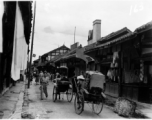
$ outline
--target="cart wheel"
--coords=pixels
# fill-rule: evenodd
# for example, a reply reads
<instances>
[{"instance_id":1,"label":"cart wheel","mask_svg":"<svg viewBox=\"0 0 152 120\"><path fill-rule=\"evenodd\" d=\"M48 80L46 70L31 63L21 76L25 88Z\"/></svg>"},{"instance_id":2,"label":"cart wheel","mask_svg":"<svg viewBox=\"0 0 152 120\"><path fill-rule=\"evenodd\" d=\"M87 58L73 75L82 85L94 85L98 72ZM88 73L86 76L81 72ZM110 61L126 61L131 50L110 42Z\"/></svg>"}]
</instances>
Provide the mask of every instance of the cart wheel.
<instances>
[{"instance_id":1,"label":"cart wheel","mask_svg":"<svg viewBox=\"0 0 152 120\"><path fill-rule=\"evenodd\" d=\"M75 96L74 107L75 107L75 111L77 114L81 114L83 112L84 108L84 99L83 94L79 93L79 94Z\"/></svg>"},{"instance_id":2,"label":"cart wheel","mask_svg":"<svg viewBox=\"0 0 152 120\"><path fill-rule=\"evenodd\" d=\"M53 92L53 102L55 102L57 98L57 94L56 87L54 85Z\"/></svg>"},{"instance_id":3,"label":"cart wheel","mask_svg":"<svg viewBox=\"0 0 152 120\"><path fill-rule=\"evenodd\" d=\"M67 91L67 98L68 102L71 102L73 97L73 87L71 88L69 87Z\"/></svg>"},{"instance_id":4,"label":"cart wheel","mask_svg":"<svg viewBox=\"0 0 152 120\"><path fill-rule=\"evenodd\" d=\"M103 99L102 97L101 101L96 101L93 103L92 104L92 109L95 114L99 115L101 112L103 108Z\"/></svg>"}]
</instances>

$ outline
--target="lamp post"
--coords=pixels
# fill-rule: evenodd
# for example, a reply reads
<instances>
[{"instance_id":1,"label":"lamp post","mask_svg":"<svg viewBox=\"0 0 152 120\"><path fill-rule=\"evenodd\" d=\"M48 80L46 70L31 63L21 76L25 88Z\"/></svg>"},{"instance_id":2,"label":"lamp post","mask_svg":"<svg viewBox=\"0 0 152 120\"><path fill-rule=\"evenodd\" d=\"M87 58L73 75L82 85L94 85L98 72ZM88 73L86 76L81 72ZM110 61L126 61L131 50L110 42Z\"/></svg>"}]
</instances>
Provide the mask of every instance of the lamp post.
<instances>
[{"instance_id":1,"label":"lamp post","mask_svg":"<svg viewBox=\"0 0 152 120\"><path fill-rule=\"evenodd\" d=\"M75 42L75 36L76 28L75 26L74 35L74 44Z\"/></svg>"},{"instance_id":2,"label":"lamp post","mask_svg":"<svg viewBox=\"0 0 152 120\"><path fill-rule=\"evenodd\" d=\"M29 75L28 84L28 88L30 88L30 84L31 74L31 67L33 54L33 46L34 38L34 34L35 22L36 8L36 2L35 0L34 12L33 25L32 37L31 50L30 54L30 58L29 71Z\"/></svg>"}]
</instances>

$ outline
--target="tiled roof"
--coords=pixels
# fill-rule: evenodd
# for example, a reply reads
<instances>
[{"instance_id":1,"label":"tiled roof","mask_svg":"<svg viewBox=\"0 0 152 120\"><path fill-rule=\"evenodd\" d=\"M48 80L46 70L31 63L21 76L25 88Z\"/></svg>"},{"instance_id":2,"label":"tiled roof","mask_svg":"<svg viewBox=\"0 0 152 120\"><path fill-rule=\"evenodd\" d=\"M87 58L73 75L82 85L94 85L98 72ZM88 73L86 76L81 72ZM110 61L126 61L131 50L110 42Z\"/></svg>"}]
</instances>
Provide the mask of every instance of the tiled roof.
<instances>
[{"instance_id":1,"label":"tiled roof","mask_svg":"<svg viewBox=\"0 0 152 120\"><path fill-rule=\"evenodd\" d=\"M104 46L109 45L116 42L126 38L131 35L132 35L132 32L126 27L123 28L115 32L113 32L108 35L104 37L103 37L95 43L91 44L92 45L85 46L85 52L86 52L97 49L99 47L100 47ZM116 35L121 35L123 33L125 34L120 37L118 37L116 38L114 37L118 36ZM114 40L111 38L115 38Z\"/></svg>"},{"instance_id":2,"label":"tiled roof","mask_svg":"<svg viewBox=\"0 0 152 120\"><path fill-rule=\"evenodd\" d=\"M56 62L57 61L61 59L59 58L62 58L65 54L69 53L67 52L65 53L61 55L61 54L55 57L52 61L52 62Z\"/></svg>"},{"instance_id":3,"label":"tiled roof","mask_svg":"<svg viewBox=\"0 0 152 120\"><path fill-rule=\"evenodd\" d=\"M140 33L150 29L152 29L152 21L149 22L135 29L135 32Z\"/></svg>"},{"instance_id":4,"label":"tiled roof","mask_svg":"<svg viewBox=\"0 0 152 120\"><path fill-rule=\"evenodd\" d=\"M72 54L76 53L76 49L80 48L80 46L76 48L67 52L59 57L58 57L53 61L55 62L60 61L58 60L64 59L68 56Z\"/></svg>"},{"instance_id":5,"label":"tiled roof","mask_svg":"<svg viewBox=\"0 0 152 120\"><path fill-rule=\"evenodd\" d=\"M110 45L114 43L121 42L119 41L124 41L133 37L137 34L135 33L130 33L126 34L122 36L111 41L105 43L97 46L96 48L97 48Z\"/></svg>"},{"instance_id":6,"label":"tiled roof","mask_svg":"<svg viewBox=\"0 0 152 120\"><path fill-rule=\"evenodd\" d=\"M64 57L64 59L68 59L76 56L76 53L72 54L71 54Z\"/></svg>"},{"instance_id":7,"label":"tiled roof","mask_svg":"<svg viewBox=\"0 0 152 120\"><path fill-rule=\"evenodd\" d=\"M81 48L80 47L80 46L70 51L65 55L62 57L63 59L70 55L75 54L77 49Z\"/></svg>"},{"instance_id":8,"label":"tiled roof","mask_svg":"<svg viewBox=\"0 0 152 120\"><path fill-rule=\"evenodd\" d=\"M95 43L85 46L84 47L85 51L95 48L97 43Z\"/></svg>"},{"instance_id":9,"label":"tiled roof","mask_svg":"<svg viewBox=\"0 0 152 120\"><path fill-rule=\"evenodd\" d=\"M123 28L115 32L113 32L104 37L102 37L99 41L98 39L99 43L101 41L105 41L112 38L113 37L114 37L126 31L126 32L131 33L131 31L126 27Z\"/></svg>"},{"instance_id":10,"label":"tiled roof","mask_svg":"<svg viewBox=\"0 0 152 120\"><path fill-rule=\"evenodd\" d=\"M58 50L64 47L68 49L70 49L64 45L60 47L53 50L42 55L43 56L45 56Z\"/></svg>"}]
</instances>

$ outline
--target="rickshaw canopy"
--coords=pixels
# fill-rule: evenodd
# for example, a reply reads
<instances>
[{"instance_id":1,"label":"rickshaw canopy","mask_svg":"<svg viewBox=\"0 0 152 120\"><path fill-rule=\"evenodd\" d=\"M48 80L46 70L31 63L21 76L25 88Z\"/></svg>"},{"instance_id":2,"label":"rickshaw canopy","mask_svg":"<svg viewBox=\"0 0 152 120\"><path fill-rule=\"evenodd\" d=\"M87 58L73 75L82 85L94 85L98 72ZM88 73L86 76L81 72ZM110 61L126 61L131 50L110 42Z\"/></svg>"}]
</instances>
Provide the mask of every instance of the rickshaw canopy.
<instances>
[{"instance_id":1,"label":"rickshaw canopy","mask_svg":"<svg viewBox=\"0 0 152 120\"><path fill-rule=\"evenodd\" d=\"M103 76L105 75L100 72L96 71L86 71L86 74L92 75L93 74L103 75Z\"/></svg>"},{"instance_id":2,"label":"rickshaw canopy","mask_svg":"<svg viewBox=\"0 0 152 120\"><path fill-rule=\"evenodd\" d=\"M93 87L98 87L103 89L104 88L105 78L105 74L104 76L101 72L91 71L86 71L86 73L90 75L90 89Z\"/></svg>"},{"instance_id":3,"label":"rickshaw canopy","mask_svg":"<svg viewBox=\"0 0 152 120\"><path fill-rule=\"evenodd\" d=\"M65 74L68 75L68 68L65 66L61 66L57 68L59 73L61 74Z\"/></svg>"},{"instance_id":4,"label":"rickshaw canopy","mask_svg":"<svg viewBox=\"0 0 152 120\"><path fill-rule=\"evenodd\" d=\"M60 66L59 69L61 68L62 70L62 68L69 69L65 66Z\"/></svg>"}]
</instances>

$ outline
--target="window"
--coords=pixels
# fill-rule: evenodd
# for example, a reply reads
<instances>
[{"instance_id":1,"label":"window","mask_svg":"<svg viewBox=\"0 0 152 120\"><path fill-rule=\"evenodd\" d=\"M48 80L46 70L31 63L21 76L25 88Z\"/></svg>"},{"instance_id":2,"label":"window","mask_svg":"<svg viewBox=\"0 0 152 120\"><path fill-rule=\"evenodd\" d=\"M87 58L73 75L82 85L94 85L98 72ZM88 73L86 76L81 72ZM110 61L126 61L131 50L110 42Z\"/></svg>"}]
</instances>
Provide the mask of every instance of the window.
<instances>
[{"instance_id":1,"label":"window","mask_svg":"<svg viewBox=\"0 0 152 120\"><path fill-rule=\"evenodd\" d=\"M64 53L64 50L60 50L60 53Z\"/></svg>"},{"instance_id":2,"label":"window","mask_svg":"<svg viewBox=\"0 0 152 120\"><path fill-rule=\"evenodd\" d=\"M59 53L60 51L61 50L57 50L56 53Z\"/></svg>"},{"instance_id":3,"label":"window","mask_svg":"<svg viewBox=\"0 0 152 120\"><path fill-rule=\"evenodd\" d=\"M52 55L55 55L55 53L52 53Z\"/></svg>"},{"instance_id":4,"label":"window","mask_svg":"<svg viewBox=\"0 0 152 120\"><path fill-rule=\"evenodd\" d=\"M64 53L68 51L66 50L64 50Z\"/></svg>"}]
</instances>

